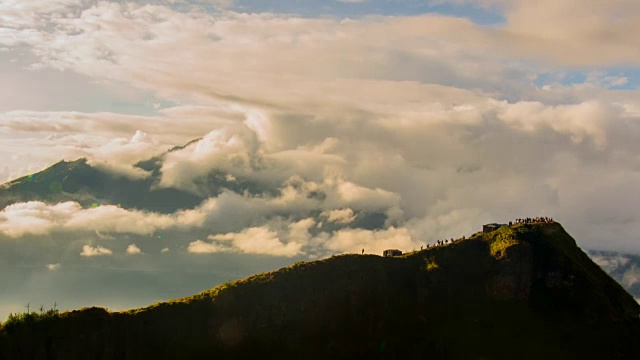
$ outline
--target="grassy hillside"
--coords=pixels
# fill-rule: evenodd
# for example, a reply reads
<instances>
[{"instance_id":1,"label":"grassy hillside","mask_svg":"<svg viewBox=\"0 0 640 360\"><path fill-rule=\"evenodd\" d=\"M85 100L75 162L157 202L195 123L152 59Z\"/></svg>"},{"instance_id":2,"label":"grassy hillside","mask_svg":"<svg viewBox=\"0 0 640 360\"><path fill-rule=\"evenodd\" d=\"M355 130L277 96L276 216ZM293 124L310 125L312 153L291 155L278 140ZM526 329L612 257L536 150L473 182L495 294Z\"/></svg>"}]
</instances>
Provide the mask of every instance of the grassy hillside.
<instances>
[{"instance_id":1,"label":"grassy hillside","mask_svg":"<svg viewBox=\"0 0 640 360\"><path fill-rule=\"evenodd\" d=\"M79 203L84 207L89 207L95 204L111 204L123 207L167 213L172 213L179 209L192 208L199 204L204 198L176 189L159 189L155 186L158 180L154 176L145 179L135 180L107 173L89 165L85 158L70 162L62 161L40 172L14 180L0 186L0 209L17 202L36 201L41 201L53 204L66 201L74 201Z\"/></svg>"},{"instance_id":2,"label":"grassy hillside","mask_svg":"<svg viewBox=\"0 0 640 360\"><path fill-rule=\"evenodd\" d=\"M95 307L36 319L11 321L0 327L0 359L184 359L202 357L221 359L255 358L342 359L579 359L639 359L640 307L631 296L586 256L558 223L518 225L456 241L448 245L390 258L367 255L345 255L314 262L297 263L289 267L226 284L194 296L127 312L113 313Z\"/></svg>"}]
</instances>

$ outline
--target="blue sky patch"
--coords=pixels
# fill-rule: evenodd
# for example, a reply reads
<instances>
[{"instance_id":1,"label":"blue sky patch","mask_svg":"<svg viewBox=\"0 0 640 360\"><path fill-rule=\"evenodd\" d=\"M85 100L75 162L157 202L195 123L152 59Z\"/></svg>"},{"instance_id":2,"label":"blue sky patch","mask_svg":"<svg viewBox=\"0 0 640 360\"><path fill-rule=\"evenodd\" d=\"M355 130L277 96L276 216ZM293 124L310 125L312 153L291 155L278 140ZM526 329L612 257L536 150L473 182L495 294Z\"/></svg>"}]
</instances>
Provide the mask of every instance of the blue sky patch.
<instances>
[{"instance_id":1,"label":"blue sky patch","mask_svg":"<svg viewBox=\"0 0 640 360\"><path fill-rule=\"evenodd\" d=\"M373 15L396 16L403 16L427 14L439 14L457 17L465 17L476 23L484 25L494 25L504 23L504 16L496 8L482 8L468 5L432 4L426 1L410 0L372 0L365 2L354 3L320 0L285 0L273 1L251 0L239 0L233 10L252 13L268 12L294 14L306 17L325 17L356 18Z\"/></svg>"}]
</instances>

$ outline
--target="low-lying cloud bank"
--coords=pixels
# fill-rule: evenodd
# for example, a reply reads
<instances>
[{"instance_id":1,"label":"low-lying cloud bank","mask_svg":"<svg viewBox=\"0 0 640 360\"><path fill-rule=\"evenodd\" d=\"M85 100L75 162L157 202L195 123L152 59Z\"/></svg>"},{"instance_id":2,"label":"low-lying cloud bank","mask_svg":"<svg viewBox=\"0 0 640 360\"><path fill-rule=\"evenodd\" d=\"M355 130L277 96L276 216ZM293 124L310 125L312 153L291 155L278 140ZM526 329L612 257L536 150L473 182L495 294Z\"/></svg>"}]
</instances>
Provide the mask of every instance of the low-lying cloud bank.
<instances>
[{"instance_id":1,"label":"low-lying cloud bank","mask_svg":"<svg viewBox=\"0 0 640 360\"><path fill-rule=\"evenodd\" d=\"M277 114L257 120L252 118L210 132L199 140L161 156L156 188L179 188L206 198L199 206L171 214L161 214L106 205L86 209L74 202L47 204L39 201L13 204L0 211L0 234L11 237L79 231L97 232L106 237L119 234L151 235L162 230L188 231L211 229L209 238L195 237L188 251L196 253L228 252L259 253L279 256L316 255L315 247L327 252L356 251L362 247L379 250L387 242L407 249L437 239L455 237L472 232L484 222L509 220L517 216L544 214L560 220L585 246L639 252L635 235L640 226L632 211L640 196L634 189L640 177L640 163L635 153L637 145L631 138L640 127L632 125L636 115L618 107L587 103L575 106L546 108L539 104L516 104L502 115L484 109L480 115L462 118L474 120L424 122L417 119L391 124L388 119L335 123L321 117L301 121ZM309 239L291 240L294 225L308 219ZM135 181L152 175L139 169L124 176ZM100 170L117 174L129 171L92 162ZM604 121L610 115L629 125L626 129ZM248 240L249 235L262 239L263 247ZM609 233L617 233L616 238L603 244ZM599 191L593 192L593 183L599 184ZM474 112L470 107L455 112ZM297 228L298 238L305 232ZM372 237L364 243L364 235Z\"/></svg>"}]
</instances>

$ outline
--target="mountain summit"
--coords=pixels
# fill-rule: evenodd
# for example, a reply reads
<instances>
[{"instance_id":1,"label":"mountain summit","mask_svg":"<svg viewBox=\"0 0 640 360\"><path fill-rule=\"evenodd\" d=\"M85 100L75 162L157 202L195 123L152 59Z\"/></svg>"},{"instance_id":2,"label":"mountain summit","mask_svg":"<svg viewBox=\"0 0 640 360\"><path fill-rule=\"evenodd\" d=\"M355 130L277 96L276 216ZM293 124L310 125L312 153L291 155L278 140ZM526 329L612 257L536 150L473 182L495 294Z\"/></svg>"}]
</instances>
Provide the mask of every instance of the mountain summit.
<instances>
[{"instance_id":1,"label":"mountain summit","mask_svg":"<svg viewBox=\"0 0 640 360\"><path fill-rule=\"evenodd\" d=\"M0 359L190 359L199 356L220 359L260 358L333 359L585 359L640 359L640 305L584 253L558 223L504 226L444 245L395 257L364 255L341 255L318 261L297 263L289 267L223 285L191 297L120 313L112 313L100 308L83 309L37 320L9 321L0 328Z\"/></svg>"}]
</instances>

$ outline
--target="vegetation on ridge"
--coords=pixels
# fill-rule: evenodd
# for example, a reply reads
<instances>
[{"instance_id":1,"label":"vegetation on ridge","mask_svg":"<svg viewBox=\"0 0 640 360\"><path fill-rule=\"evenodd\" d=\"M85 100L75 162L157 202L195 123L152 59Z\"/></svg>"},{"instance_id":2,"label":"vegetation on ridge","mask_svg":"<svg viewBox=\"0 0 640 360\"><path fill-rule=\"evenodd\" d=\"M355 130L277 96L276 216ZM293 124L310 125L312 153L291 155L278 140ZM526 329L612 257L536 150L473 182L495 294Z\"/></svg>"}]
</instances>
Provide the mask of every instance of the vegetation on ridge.
<instances>
[{"instance_id":1,"label":"vegetation on ridge","mask_svg":"<svg viewBox=\"0 0 640 360\"><path fill-rule=\"evenodd\" d=\"M297 263L274 272L260 274L189 297L140 309L117 313L95 308L65 313L50 321L38 321L0 330L0 358L95 359L174 359L201 356L229 359L257 357L319 359L323 358L414 359L429 357L435 359L504 358L537 359L542 358L639 358L640 306L580 250L559 224L527 224L502 228L487 234L478 233L467 239L393 258L365 255L341 255L318 261Z\"/></svg>"}]
</instances>

